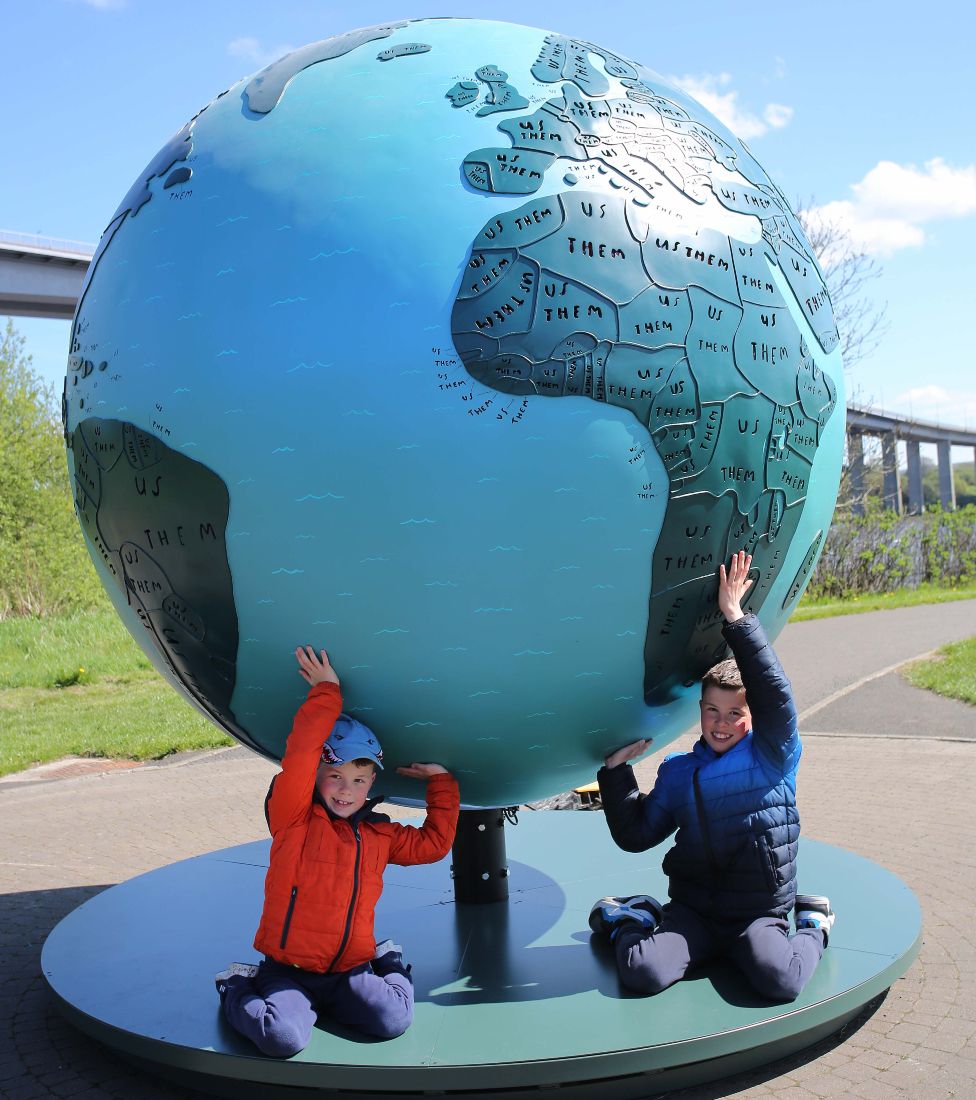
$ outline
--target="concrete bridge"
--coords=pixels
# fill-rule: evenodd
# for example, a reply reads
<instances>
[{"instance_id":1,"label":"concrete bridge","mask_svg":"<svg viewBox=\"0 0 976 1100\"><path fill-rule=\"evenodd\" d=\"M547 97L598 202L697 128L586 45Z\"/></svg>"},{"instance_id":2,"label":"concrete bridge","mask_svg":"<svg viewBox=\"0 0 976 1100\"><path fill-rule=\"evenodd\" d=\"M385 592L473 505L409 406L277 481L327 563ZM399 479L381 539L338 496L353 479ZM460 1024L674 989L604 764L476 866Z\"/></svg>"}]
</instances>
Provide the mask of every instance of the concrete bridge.
<instances>
[{"instance_id":1,"label":"concrete bridge","mask_svg":"<svg viewBox=\"0 0 976 1100\"><path fill-rule=\"evenodd\" d=\"M956 501L952 463L952 447L973 447L976 460L976 431L912 418L849 404L847 410L847 446L851 496L856 511L862 511L865 492L863 446L863 436L871 435L880 437L882 450L883 500L886 507L899 513L918 514L924 510L920 448L921 443L936 444L940 503L945 510L955 510ZM907 509L903 500L898 472L897 445L900 440L906 444L908 489Z\"/></svg>"},{"instance_id":2,"label":"concrete bridge","mask_svg":"<svg viewBox=\"0 0 976 1100\"><path fill-rule=\"evenodd\" d=\"M906 444L908 476L907 512L916 513L923 511L920 443L936 444L940 499L944 509L954 509L956 505L951 455L953 446L973 447L976 457L976 431L924 421L852 405L847 410L848 467L855 510L861 508L865 493L863 436L879 436L882 449L883 495L885 506L901 513L905 508L898 475L897 444L900 440ZM95 245L0 230L0 315L72 319Z\"/></svg>"},{"instance_id":3,"label":"concrete bridge","mask_svg":"<svg viewBox=\"0 0 976 1100\"><path fill-rule=\"evenodd\" d=\"M0 315L52 318L71 320L81 291L86 273L94 252L94 246L89 244L0 230Z\"/></svg>"}]
</instances>

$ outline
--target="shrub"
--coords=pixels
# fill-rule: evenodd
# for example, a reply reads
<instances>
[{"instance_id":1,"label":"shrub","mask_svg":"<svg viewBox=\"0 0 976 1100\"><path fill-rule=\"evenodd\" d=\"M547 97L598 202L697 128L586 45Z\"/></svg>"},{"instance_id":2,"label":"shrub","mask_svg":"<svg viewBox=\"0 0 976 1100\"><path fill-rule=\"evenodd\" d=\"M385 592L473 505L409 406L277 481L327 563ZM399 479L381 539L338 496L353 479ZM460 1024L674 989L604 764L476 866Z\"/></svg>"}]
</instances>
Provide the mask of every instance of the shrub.
<instances>
[{"instance_id":1,"label":"shrub","mask_svg":"<svg viewBox=\"0 0 976 1100\"><path fill-rule=\"evenodd\" d=\"M902 517L875 504L863 517L849 516L835 520L828 533L823 551L808 588L809 596L837 599L869 593L885 593L901 588L916 588L927 582L947 588L976 582L976 506L970 505L952 512L936 507L919 516Z\"/></svg>"},{"instance_id":2,"label":"shrub","mask_svg":"<svg viewBox=\"0 0 976 1100\"><path fill-rule=\"evenodd\" d=\"M55 393L32 368L30 357L24 354L24 340L9 321L0 338L0 619L12 615L44 615L101 605L107 601L91 562L73 508Z\"/></svg>"}]
</instances>

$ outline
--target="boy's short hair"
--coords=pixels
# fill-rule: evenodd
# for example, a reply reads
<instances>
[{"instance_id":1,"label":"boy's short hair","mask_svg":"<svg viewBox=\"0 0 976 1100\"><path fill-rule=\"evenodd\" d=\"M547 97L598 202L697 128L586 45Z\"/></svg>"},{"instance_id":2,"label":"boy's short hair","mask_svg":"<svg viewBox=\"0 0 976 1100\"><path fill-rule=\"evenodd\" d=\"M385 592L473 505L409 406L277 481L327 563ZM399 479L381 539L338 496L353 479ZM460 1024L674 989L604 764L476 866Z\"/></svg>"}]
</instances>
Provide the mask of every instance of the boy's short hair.
<instances>
[{"instance_id":1,"label":"boy's short hair","mask_svg":"<svg viewBox=\"0 0 976 1100\"><path fill-rule=\"evenodd\" d=\"M706 671L702 678L701 687L703 695L707 687L714 687L724 690L744 690L741 674L734 658L729 658L716 664Z\"/></svg>"},{"instance_id":2,"label":"boy's short hair","mask_svg":"<svg viewBox=\"0 0 976 1100\"><path fill-rule=\"evenodd\" d=\"M319 763L319 767L326 768L333 768L351 764L357 767L370 767L374 772L378 772L377 766L374 760L363 757L347 761L336 761L327 759L324 754Z\"/></svg>"}]
</instances>

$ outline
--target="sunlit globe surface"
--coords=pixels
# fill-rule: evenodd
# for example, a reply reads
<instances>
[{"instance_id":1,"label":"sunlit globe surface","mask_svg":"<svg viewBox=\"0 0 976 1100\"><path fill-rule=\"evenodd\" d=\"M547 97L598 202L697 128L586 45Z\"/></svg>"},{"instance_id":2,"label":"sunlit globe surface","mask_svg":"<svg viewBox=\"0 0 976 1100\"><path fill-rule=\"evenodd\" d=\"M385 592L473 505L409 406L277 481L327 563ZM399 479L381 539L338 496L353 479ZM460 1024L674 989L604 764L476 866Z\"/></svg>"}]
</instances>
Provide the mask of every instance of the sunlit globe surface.
<instances>
[{"instance_id":1,"label":"sunlit globe surface","mask_svg":"<svg viewBox=\"0 0 976 1100\"><path fill-rule=\"evenodd\" d=\"M215 98L167 143L126 195L102 237L74 323L64 416L81 522L98 569L125 623L171 683L244 744L277 759L305 690L292 654L299 643L328 649L342 680L346 709L376 730L387 753L382 790L402 798L423 792L392 767L413 760L441 761L458 775L467 804L508 806L588 782L608 750L648 735L658 750L696 719L696 678L724 652L715 605L715 569L737 547L752 551L757 578L749 603L774 637L788 618L814 565L834 504L844 433L841 363L831 305L815 257L784 197L742 143L697 103L636 62L588 42L500 22L432 19L359 30L302 48ZM632 44L667 69L666 40Z\"/></svg>"}]
</instances>

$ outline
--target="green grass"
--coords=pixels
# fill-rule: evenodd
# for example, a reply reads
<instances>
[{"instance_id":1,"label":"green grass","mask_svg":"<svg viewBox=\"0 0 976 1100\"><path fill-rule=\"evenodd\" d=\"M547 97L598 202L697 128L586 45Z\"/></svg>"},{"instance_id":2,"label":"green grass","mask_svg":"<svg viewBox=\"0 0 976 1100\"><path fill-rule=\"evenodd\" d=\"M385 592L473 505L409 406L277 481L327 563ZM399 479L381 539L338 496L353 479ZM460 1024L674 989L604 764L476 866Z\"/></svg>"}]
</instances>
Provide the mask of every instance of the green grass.
<instances>
[{"instance_id":1,"label":"green grass","mask_svg":"<svg viewBox=\"0 0 976 1100\"><path fill-rule=\"evenodd\" d=\"M191 706L155 671L111 607L45 619L13 618L0 621L0 776L70 755L148 760L161 758L171 753L234 744ZM845 600L803 600L792 617L793 621L976 597L976 585L949 590L928 585L918 589ZM919 686L976 704L976 639L946 648L946 656L912 666L908 676Z\"/></svg>"},{"instance_id":2,"label":"green grass","mask_svg":"<svg viewBox=\"0 0 976 1100\"><path fill-rule=\"evenodd\" d=\"M976 585L969 585L952 588L945 588L930 584L924 584L915 589L902 589L891 593L862 595L842 600L822 598L812 599L804 596L789 620L795 622L926 604L934 604L976 598Z\"/></svg>"},{"instance_id":3,"label":"green grass","mask_svg":"<svg viewBox=\"0 0 976 1100\"><path fill-rule=\"evenodd\" d=\"M0 621L0 776L70 755L148 760L161 758L171 753L234 744L219 729L201 715L157 674L111 608L56 618L40 619L19 618Z\"/></svg>"},{"instance_id":4,"label":"green grass","mask_svg":"<svg viewBox=\"0 0 976 1100\"><path fill-rule=\"evenodd\" d=\"M905 677L914 685L976 706L976 637L964 641L950 644L940 649L935 657L912 664L904 672Z\"/></svg>"},{"instance_id":5,"label":"green grass","mask_svg":"<svg viewBox=\"0 0 976 1100\"><path fill-rule=\"evenodd\" d=\"M0 691L0 727L3 731L0 747L0 775L71 755L142 760L157 759L176 752L233 744L231 740L184 702L169 685L155 675L123 682L109 679L90 685L78 685L61 689L25 688Z\"/></svg>"},{"instance_id":6,"label":"green grass","mask_svg":"<svg viewBox=\"0 0 976 1100\"><path fill-rule=\"evenodd\" d=\"M0 689L31 687L53 688L78 683L94 683L107 676L124 682L134 676L142 676L153 667L126 629L113 608L48 618L9 618L0 622Z\"/></svg>"}]
</instances>

